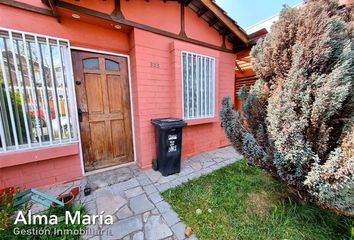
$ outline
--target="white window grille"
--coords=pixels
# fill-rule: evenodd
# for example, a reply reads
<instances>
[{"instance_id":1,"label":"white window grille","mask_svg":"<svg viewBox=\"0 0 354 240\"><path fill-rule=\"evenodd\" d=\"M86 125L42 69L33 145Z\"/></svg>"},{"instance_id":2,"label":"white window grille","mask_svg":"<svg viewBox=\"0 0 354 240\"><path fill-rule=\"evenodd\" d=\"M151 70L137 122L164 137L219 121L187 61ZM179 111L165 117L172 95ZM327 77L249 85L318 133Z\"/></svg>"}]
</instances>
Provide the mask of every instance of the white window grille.
<instances>
[{"instance_id":1,"label":"white window grille","mask_svg":"<svg viewBox=\"0 0 354 240\"><path fill-rule=\"evenodd\" d=\"M188 52L182 52L182 68L183 96L183 109L184 119L190 119L209 118L214 117L215 105L215 59L211 57L201 55Z\"/></svg>"},{"instance_id":2,"label":"white window grille","mask_svg":"<svg viewBox=\"0 0 354 240\"><path fill-rule=\"evenodd\" d=\"M77 134L74 92L72 84L71 63L69 45L67 40L44 36L35 34L0 28L0 145L0 152L58 144L75 141L77 141Z\"/></svg>"}]
</instances>

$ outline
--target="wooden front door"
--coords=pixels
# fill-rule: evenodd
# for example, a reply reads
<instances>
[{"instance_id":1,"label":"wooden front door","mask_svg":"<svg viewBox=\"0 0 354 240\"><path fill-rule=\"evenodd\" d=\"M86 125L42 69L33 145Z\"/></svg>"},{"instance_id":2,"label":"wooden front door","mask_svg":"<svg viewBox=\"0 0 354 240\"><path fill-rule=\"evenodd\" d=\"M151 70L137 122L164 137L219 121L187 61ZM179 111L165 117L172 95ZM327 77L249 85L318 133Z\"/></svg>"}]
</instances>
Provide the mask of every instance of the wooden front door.
<instances>
[{"instance_id":1,"label":"wooden front door","mask_svg":"<svg viewBox=\"0 0 354 240\"><path fill-rule=\"evenodd\" d=\"M133 156L132 137L130 107L129 88L127 58L80 51L72 51L76 94L82 146L85 170L89 171L121 164L133 161Z\"/></svg>"}]
</instances>

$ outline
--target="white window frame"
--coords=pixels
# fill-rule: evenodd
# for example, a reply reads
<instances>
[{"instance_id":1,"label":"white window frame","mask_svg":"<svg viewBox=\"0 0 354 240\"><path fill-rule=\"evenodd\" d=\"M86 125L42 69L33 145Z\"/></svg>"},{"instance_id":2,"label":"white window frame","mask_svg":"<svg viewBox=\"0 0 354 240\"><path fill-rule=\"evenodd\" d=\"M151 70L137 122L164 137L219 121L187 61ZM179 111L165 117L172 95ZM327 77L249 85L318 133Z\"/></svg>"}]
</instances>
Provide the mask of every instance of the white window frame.
<instances>
[{"instance_id":1,"label":"white window frame","mask_svg":"<svg viewBox=\"0 0 354 240\"><path fill-rule=\"evenodd\" d=\"M14 136L15 145L7 146L6 144L4 130L1 119L0 120L0 136L2 144L0 148L0 154L25 149L43 148L51 146L57 146L70 143L79 143L79 132L76 103L75 89L73 75L70 45L70 41L66 39L45 35L5 28L0 27L0 31L7 32L10 40L13 40L13 34L21 35L20 41L26 41L26 36L33 37L37 51L39 50L39 43L38 38L45 39L44 45L45 43L49 47L49 41L55 41L57 46L66 46L65 54L59 49L61 61L61 69L60 73L67 88L63 90L65 95L66 95L64 107L67 118L70 118L72 129L72 134L69 126L69 135L68 139L63 139L59 130L59 140L52 140L53 134L51 130L49 141L42 141L39 136L37 143L31 143L31 141L21 145L18 142L18 136ZM50 57L50 80L53 82L55 78L53 70L54 66L52 55ZM16 133L16 129L14 129L14 122L11 104L9 104L10 120L10 125L12 128L13 133ZM6 93L4 97L6 102L9 89L5 74L3 72L3 76L5 84ZM20 72L16 63L16 57L14 57L16 79L19 83L19 76ZM27 52L27 44L24 44L25 50L26 65L29 67L29 58ZM0 67L5 70L4 58L1 51L0 60ZM58 102L56 98L56 94L54 94L53 98L55 106L54 106L57 116ZM27 140L29 128L25 120L25 123ZM30 85L33 88L32 76L29 73ZM41 75L39 81L44 81L43 74L39 74ZM51 128L53 119L48 123L48 127ZM38 117L36 117L36 127L38 131ZM31 95L35 98L34 93L34 89L31 89ZM21 96L21 105L24 107L22 95ZM40 63L39 67L40 72L42 72L42 68ZM15 54L13 48L12 51L13 57ZM45 59L40 58L41 63ZM21 94L23 88L19 88ZM54 91L52 86L52 90L46 90L55 92ZM47 102L48 98L45 98L45 102ZM65 125L61 124L60 128ZM65 65L65 73L63 68ZM23 114L25 118L26 114Z\"/></svg>"},{"instance_id":2,"label":"white window frame","mask_svg":"<svg viewBox=\"0 0 354 240\"><path fill-rule=\"evenodd\" d=\"M216 61L215 57L213 57L205 55L187 51L181 51L181 74L182 96L182 115L184 120L193 120L206 119L213 118L215 117L216 85ZM211 101L211 105L209 107L211 108L212 114L208 115L205 114L200 116L194 116L190 117L188 113L188 117L187 115L186 117L184 109L185 109L184 92L184 81L183 76L184 78L183 71L184 73L183 64L183 55L186 54L187 58L187 63L186 63L188 69L188 67L188 56L190 55L195 56L197 60L199 56L201 60L202 59L206 59L213 60L213 65L211 69L209 69L209 74L211 73L212 78L209 84L211 83L213 87L212 91L209 91L209 101ZM205 77L206 72L206 68L205 67L203 73ZM199 84L196 84L199 89L200 92L200 88ZM187 68L187 79L188 77L188 70ZM196 66L198 70L198 62ZM204 101L205 105L206 99L205 97ZM204 86L205 82L199 81L202 82ZM189 113L189 109L186 111ZM196 76L198 75L196 72ZM192 74L192 78L194 78L193 76ZM187 96L187 100L189 100L188 98ZM206 108L204 108L205 112ZM203 60L200 61L203 62Z\"/></svg>"}]
</instances>

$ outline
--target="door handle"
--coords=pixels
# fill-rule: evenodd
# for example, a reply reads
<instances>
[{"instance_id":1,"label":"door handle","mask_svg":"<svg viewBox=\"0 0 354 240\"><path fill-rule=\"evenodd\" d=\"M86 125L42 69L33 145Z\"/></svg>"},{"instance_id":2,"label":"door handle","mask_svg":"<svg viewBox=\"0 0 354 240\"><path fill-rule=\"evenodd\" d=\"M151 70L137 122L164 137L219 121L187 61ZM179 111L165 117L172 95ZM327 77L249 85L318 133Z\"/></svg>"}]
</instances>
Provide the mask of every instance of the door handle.
<instances>
[{"instance_id":1,"label":"door handle","mask_svg":"<svg viewBox=\"0 0 354 240\"><path fill-rule=\"evenodd\" d=\"M83 113L81 109L79 108L78 107L78 112L79 122L82 122L82 117Z\"/></svg>"}]
</instances>

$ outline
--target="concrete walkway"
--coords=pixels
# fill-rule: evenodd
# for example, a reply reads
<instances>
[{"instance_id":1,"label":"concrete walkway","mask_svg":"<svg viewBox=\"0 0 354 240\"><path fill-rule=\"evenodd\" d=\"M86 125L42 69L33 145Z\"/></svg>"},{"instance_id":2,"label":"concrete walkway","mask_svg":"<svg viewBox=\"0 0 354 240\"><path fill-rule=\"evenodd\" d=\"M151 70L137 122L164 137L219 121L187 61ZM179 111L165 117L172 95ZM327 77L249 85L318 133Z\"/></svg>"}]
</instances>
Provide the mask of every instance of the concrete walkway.
<instances>
[{"instance_id":1,"label":"concrete walkway","mask_svg":"<svg viewBox=\"0 0 354 240\"><path fill-rule=\"evenodd\" d=\"M180 220L177 214L173 211L168 203L161 197L160 193L190 180L211 172L234 162L242 158L240 154L236 153L232 147L228 147L201 154L182 162L181 173L164 177L159 173L151 169L147 170L141 170L135 165L124 167L87 176L81 180L49 188L44 190L47 194L57 195L70 189L74 186L80 186L82 190L87 186L91 187L93 191L90 195L85 197L82 192L78 197L77 200L84 203L90 214L100 214L103 210L105 214L114 215L114 224L105 226L95 225L89 226L88 236L82 236L83 239L101 240L112 239L135 240L179 239L177 240L186 239L184 234L186 225ZM38 205L34 205L33 211L40 210ZM197 239L194 234L188 239Z\"/></svg>"}]
</instances>

